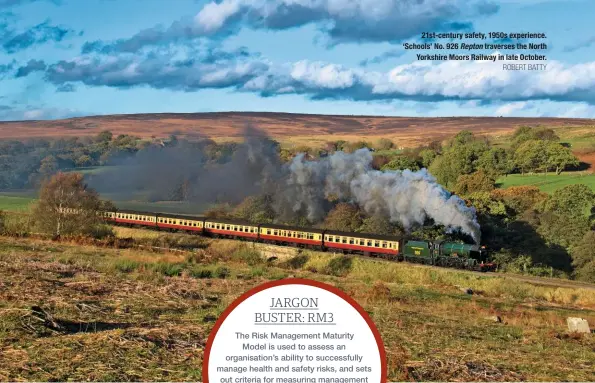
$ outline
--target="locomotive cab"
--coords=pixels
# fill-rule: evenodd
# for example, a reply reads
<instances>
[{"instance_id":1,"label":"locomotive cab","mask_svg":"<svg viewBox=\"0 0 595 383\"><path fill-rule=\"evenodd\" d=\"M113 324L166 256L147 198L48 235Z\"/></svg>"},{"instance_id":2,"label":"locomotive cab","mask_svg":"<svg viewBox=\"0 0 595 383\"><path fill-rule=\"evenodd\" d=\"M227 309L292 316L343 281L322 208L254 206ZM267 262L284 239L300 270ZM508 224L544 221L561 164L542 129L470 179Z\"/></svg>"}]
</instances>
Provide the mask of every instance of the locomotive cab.
<instances>
[{"instance_id":1,"label":"locomotive cab","mask_svg":"<svg viewBox=\"0 0 595 383\"><path fill-rule=\"evenodd\" d=\"M478 251L478 261L481 263L487 263L488 261L488 252L485 246L481 246Z\"/></svg>"}]
</instances>

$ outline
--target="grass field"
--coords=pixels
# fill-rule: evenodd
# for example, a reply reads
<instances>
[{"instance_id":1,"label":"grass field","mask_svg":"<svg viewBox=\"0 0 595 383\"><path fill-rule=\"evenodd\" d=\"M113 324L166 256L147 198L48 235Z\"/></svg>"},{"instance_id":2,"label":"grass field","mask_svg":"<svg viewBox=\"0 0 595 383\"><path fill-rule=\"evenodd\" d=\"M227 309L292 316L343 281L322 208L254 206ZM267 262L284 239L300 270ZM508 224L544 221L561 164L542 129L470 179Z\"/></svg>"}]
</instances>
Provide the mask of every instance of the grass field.
<instances>
[{"instance_id":1,"label":"grass field","mask_svg":"<svg viewBox=\"0 0 595 383\"><path fill-rule=\"evenodd\" d=\"M205 341L218 315L239 295L260 283L291 276L309 278L332 284L347 292L369 312L380 331L387 351L390 381L595 381L595 337L567 334L565 322L566 316L577 316L595 322L595 295L592 290L541 286L498 278L490 278L448 270L439 270L402 264L388 264L357 258L335 263L339 256L305 252L285 261L266 262L261 259L257 250L236 241L201 240L194 252L175 253L105 248L44 241L0 237L0 376L0 380L155 381L201 381L201 366ZM40 306L59 327L38 320L31 306ZM157 240L153 235L142 235L146 241ZM141 234L127 231L119 234L126 236ZM472 287L473 295L463 292Z\"/></svg>"},{"instance_id":2,"label":"grass field","mask_svg":"<svg viewBox=\"0 0 595 383\"><path fill-rule=\"evenodd\" d=\"M5 211L11 211L15 212L24 211L28 209L30 205L34 200L34 199L26 197L8 196L4 195L0 195L0 210Z\"/></svg>"},{"instance_id":3,"label":"grass field","mask_svg":"<svg viewBox=\"0 0 595 383\"><path fill-rule=\"evenodd\" d=\"M187 213L196 212L198 207L196 204L192 205L184 202L170 201L153 202L139 201L125 201L114 199L114 202L118 208L143 211L177 213ZM0 210L5 211L19 212L27 210L36 198L33 193L28 191L24 192L4 192L0 191ZM109 200L117 196L106 194L101 196Z\"/></svg>"},{"instance_id":4,"label":"grass field","mask_svg":"<svg viewBox=\"0 0 595 383\"><path fill-rule=\"evenodd\" d=\"M539 187L543 192L550 193L558 189L568 185L580 183L588 186L595 191L595 174L586 172L564 172L559 175L554 173L525 175L515 174L502 177L496 181L500 188L505 188L513 186L532 185Z\"/></svg>"}]
</instances>

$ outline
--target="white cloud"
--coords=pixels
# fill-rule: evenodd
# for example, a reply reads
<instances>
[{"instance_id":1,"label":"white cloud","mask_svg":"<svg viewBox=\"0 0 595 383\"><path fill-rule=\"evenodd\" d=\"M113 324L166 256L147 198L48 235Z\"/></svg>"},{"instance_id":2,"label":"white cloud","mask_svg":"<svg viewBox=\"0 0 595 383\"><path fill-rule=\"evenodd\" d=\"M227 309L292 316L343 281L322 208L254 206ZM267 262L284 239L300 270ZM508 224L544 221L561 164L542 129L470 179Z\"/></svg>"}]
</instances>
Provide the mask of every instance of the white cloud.
<instances>
[{"instance_id":1,"label":"white cloud","mask_svg":"<svg viewBox=\"0 0 595 383\"><path fill-rule=\"evenodd\" d=\"M86 115L86 114L76 110L67 108L41 107L8 107L0 105L0 121L38 120L46 120L67 118Z\"/></svg>"},{"instance_id":2,"label":"white cloud","mask_svg":"<svg viewBox=\"0 0 595 383\"><path fill-rule=\"evenodd\" d=\"M496 109L495 114L507 117L545 117L568 118L595 118L595 105L591 105L583 102L555 102L547 101L529 101L506 103Z\"/></svg>"},{"instance_id":3,"label":"white cloud","mask_svg":"<svg viewBox=\"0 0 595 383\"><path fill-rule=\"evenodd\" d=\"M356 78L354 71L335 64L328 64L317 62L309 62L304 60L294 64L290 75L293 80L304 84L309 87L317 87L329 89L335 89L348 88L354 85Z\"/></svg>"}]
</instances>

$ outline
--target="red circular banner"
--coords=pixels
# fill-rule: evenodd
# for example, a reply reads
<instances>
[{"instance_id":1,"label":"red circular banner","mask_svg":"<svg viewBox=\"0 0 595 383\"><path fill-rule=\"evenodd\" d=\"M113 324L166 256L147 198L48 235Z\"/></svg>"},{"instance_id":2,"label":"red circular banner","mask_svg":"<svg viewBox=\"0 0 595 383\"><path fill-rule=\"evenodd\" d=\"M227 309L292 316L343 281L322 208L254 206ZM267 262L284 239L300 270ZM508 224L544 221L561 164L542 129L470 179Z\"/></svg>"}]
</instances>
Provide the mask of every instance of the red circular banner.
<instances>
[{"instance_id":1,"label":"red circular banner","mask_svg":"<svg viewBox=\"0 0 595 383\"><path fill-rule=\"evenodd\" d=\"M256 294L269 289L281 286L292 285L303 285L321 289L331 293L339 297L346 302L358 312L368 326L372 333L377 346L380 357L381 378L379 383L385 383L387 378L387 365L385 348L379 332L374 323L368 314L355 300L339 289L333 286L320 282L306 279L296 278L289 278L280 280L268 282L255 287L245 293L238 298L229 306L225 310L220 316L216 322L208 338L205 350L203 361L202 377L204 383L209 383L209 362L214 341L221 327L230 314L242 303Z\"/></svg>"}]
</instances>

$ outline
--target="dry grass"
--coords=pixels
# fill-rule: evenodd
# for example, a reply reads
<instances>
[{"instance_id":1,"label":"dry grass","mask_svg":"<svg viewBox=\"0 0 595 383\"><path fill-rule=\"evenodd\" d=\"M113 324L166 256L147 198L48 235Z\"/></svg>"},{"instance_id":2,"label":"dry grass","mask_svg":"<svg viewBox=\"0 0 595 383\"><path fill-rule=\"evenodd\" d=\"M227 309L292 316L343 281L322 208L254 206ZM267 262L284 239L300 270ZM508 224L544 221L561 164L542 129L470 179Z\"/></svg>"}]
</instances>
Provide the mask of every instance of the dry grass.
<instances>
[{"instance_id":1,"label":"dry grass","mask_svg":"<svg viewBox=\"0 0 595 383\"><path fill-rule=\"evenodd\" d=\"M532 285L522 282L509 283L498 278L486 279L454 271L423 268L402 264L387 264L357 258L352 260L343 277L329 276L330 254L304 252L305 262L268 262L254 258L254 250L250 244L212 240L207 247L189 253L155 252L127 249L99 248L38 240L0 238L0 341L0 380L157 381L198 381L200 377L204 343L217 316L238 296L250 288L265 281L292 276L311 278L335 285L350 294L371 314L381 333L387 349L390 381L418 380L427 381L595 381L595 338L566 334L565 321L566 316L580 316L595 324L595 303L592 293ZM52 329L37 319L33 306L40 306L59 325ZM477 290L473 296L462 292L458 284ZM488 318L496 315L502 317L502 324Z\"/></svg>"},{"instance_id":2,"label":"dry grass","mask_svg":"<svg viewBox=\"0 0 595 383\"><path fill-rule=\"evenodd\" d=\"M86 117L52 121L25 121L0 123L0 138L13 138L79 136L95 135L103 130L110 130L115 134L130 134L145 138L153 136L166 137L171 134L207 137L220 141L242 139L245 126L249 123L263 130L269 135L287 144L305 144L309 146L322 145L325 141L342 139L348 141L375 140L379 137L388 137L405 147L447 138L464 129L468 129L477 134L500 135L508 133L520 125L544 125L560 127L593 125L592 120L579 119L525 118L476 118L470 117L430 118L314 115L271 113L245 113L232 112L226 113L182 114L148 114Z\"/></svg>"}]
</instances>

